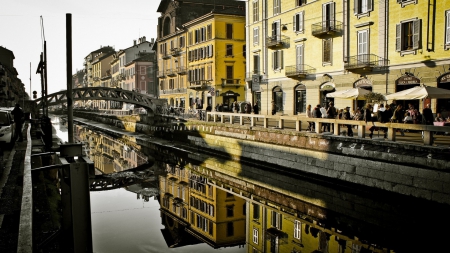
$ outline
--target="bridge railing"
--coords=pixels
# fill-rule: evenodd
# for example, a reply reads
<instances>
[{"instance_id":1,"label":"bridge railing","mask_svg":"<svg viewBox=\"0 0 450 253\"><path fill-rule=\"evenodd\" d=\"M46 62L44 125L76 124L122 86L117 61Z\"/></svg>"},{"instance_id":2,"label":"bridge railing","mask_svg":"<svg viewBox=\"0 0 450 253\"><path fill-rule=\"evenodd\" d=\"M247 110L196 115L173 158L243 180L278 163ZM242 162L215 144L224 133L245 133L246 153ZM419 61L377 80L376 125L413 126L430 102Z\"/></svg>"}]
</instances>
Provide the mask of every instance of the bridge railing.
<instances>
[{"instance_id":1,"label":"bridge railing","mask_svg":"<svg viewBox=\"0 0 450 253\"><path fill-rule=\"evenodd\" d=\"M332 119L322 118L308 118L304 116L263 115L257 114L230 113L222 112L207 112L205 120L209 121L233 124L246 125L253 127L288 129L292 129L296 131L306 131L310 121L315 124L313 133L319 134L324 133L323 127L328 124L333 131L329 133L338 136L347 132L347 125L351 126L355 137L366 138L367 132L372 126L376 126L375 135L384 129L383 128L387 129L387 140L392 141L396 141L398 135L405 132L410 133L415 133L422 138L422 143L426 145L432 145L434 140L434 134L448 135L450 132L450 126L439 126L419 124L390 123L370 122L351 120Z\"/></svg>"}]
</instances>

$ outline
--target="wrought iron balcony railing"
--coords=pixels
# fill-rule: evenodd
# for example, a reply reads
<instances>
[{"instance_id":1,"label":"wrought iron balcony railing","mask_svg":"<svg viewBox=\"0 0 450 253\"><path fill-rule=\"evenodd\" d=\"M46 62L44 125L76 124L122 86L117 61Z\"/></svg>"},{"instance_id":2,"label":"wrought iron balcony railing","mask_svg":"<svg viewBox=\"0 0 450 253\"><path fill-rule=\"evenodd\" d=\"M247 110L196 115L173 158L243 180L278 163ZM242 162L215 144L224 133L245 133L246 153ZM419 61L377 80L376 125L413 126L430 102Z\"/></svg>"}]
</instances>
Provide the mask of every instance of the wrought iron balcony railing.
<instances>
[{"instance_id":1,"label":"wrought iron balcony railing","mask_svg":"<svg viewBox=\"0 0 450 253\"><path fill-rule=\"evenodd\" d=\"M176 76L176 69L166 69L166 75L171 76L171 77Z\"/></svg>"},{"instance_id":2,"label":"wrought iron balcony railing","mask_svg":"<svg viewBox=\"0 0 450 253\"><path fill-rule=\"evenodd\" d=\"M171 55L170 54L166 52L167 53L163 53L162 57L163 59L167 59L171 58Z\"/></svg>"},{"instance_id":3,"label":"wrought iron balcony railing","mask_svg":"<svg viewBox=\"0 0 450 253\"><path fill-rule=\"evenodd\" d=\"M211 83L211 80L198 80L194 81L189 81L189 84L190 88L200 88L205 87Z\"/></svg>"},{"instance_id":4,"label":"wrought iron balcony railing","mask_svg":"<svg viewBox=\"0 0 450 253\"><path fill-rule=\"evenodd\" d=\"M372 68L380 67L378 68L387 67L389 64L389 60L383 58L373 54L361 54L359 55L358 55L347 57L347 60L344 65L344 69L349 70L365 69L369 70Z\"/></svg>"},{"instance_id":5,"label":"wrought iron balcony railing","mask_svg":"<svg viewBox=\"0 0 450 253\"><path fill-rule=\"evenodd\" d=\"M164 94L184 94L188 91L187 90L186 88L175 88L173 89L169 89L161 90L161 93Z\"/></svg>"},{"instance_id":6,"label":"wrought iron balcony railing","mask_svg":"<svg viewBox=\"0 0 450 253\"><path fill-rule=\"evenodd\" d=\"M187 70L186 67L178 67L176 70L177 73L181 75L184 74L186 74Z\"/></svg>"},{"instance_id":7,"label":"wrought iron balcony railing","mask_svg":"<svg viewBox=\"0 0 450 253\"><path fill-rule=\"evenodd\" d=\"M308 65L304 64L296 64L298 65L286 66L285 75L289 77L304 77L309 74L315 73L316 69Z\"/></svg>"},{"instance_id":8,"label":"wrought iron balcony railing","mask_svg":"<svg viewBox=\"0 0 450 253\"><path fill-rule=\"evenodd\" d=\"M290 39L288 36L280 35L275 35L266 38L266 46L270 48L273 48L283 46L288 44Z\"/></svg>"},{"instance_id":9,"label":"wrought iron balcony railing","mask_svg":"<svg viewBox=\"0 0 450 253\"><path fill-rule=\"evenodd\" d=\"M222 81L222 87L233 86L238 86L242 85L240 83L240 79L229 79L223 78L221 79Z\"/></svg>"},{"instance_id":10,"label":"wrought iron balcony railing","mask_svg":"<svg viewBox=\"0 0 450 253\"><path fill-rule=\"evenodd\" d=\"M176 56L180 54L182 50L180 49L182 48L172 48L171 50L171 54L172 56Z\"/></svg>"},{"instance_id":11,"label":"wrought iron balcony railing","mask_svg":"<svg viewBox=\"0 0 450 253\"><path fill-rule=\"evenodd\" d=\"M341 33L343 31L343 27L342 22L334 20L327 20L325 21L320 22L313 24L312 25L312 35L317 36L319 36L327 34Z\"/></svg>"}]
</instances>

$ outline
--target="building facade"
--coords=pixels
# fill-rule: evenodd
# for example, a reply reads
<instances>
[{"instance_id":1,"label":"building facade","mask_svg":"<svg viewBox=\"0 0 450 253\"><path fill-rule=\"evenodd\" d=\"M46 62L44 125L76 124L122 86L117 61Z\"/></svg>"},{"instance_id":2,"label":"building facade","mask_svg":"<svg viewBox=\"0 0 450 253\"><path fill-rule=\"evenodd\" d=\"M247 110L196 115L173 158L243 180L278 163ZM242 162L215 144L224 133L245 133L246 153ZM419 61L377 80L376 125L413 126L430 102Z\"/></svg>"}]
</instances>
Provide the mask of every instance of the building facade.
<instances>
[{"instance_id":1,"label":"building facade","mask_svg":"<svg viewBox=\"0 0 450 253\"><path fill-rule=\"evenodd\" d=\"M15 57L12 51L0 46L0 107L13 107L17 103L24 100L28 100L29 98L28 94L26 94L24 85L18 77L18 73L14 66L14 61Z\"/></svg>"},{"instance_id":2,"label":"building facade","mask_svg":"<svg viewBox=\"0 0 450 253\"><path fill-rule=\"evenodd\" d=\"M305 113L307 104L327 106L329 101L334 101L337 108L348 106L355 108L364 105L364 101L356 101L327 98L326 94L335 91L359 87L383 94L393 93L417 85L424 84L430 86L447 87L450 58L448 51L450 1L434 1L408 0L404 1L342 0L331 1L323 0L312 1L308 0L285 1L281 0L255 0L247 2L247 36L250 40L247 52L247 72L246 79L248 84L247 97L251 97L253 102L260 102L262 113L267 115L271 110L271 101L275 104L277 114L297 115ZM434 113L439 103L449 108L446 101L432 101ZM423 107L422 101L404 101L415 103L418 109Z\"/></svg>"}]
</instances>

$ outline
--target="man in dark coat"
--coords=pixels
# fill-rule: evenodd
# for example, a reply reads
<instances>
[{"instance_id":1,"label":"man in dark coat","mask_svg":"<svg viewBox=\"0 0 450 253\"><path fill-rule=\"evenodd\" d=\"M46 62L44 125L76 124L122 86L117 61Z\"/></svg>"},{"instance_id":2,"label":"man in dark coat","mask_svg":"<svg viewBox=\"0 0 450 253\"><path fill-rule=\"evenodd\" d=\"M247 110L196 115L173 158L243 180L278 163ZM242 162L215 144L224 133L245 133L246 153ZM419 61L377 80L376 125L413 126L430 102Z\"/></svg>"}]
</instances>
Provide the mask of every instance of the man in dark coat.
<instances>
[{"instance_id":1,"label":"man in dark coat","mask_svg":"<svg viewBox=\"0 0 450 253\"><path fill-rule=\"evenodd\" d=\"M18 142L22 142L23 140L22 127L24 115L23 111L20 107L20 104L16 103L15 108L10 112L13 114L15 123L15 136L14 138L16 141L18 136L19 138Z\"/></svg>"},{"instance_id":2,"label":"man in dark coat","mask_svg":"<svg viewBox=\"0 0 450 253\"><path fill-rule=\"evenodd\" d=\"M434 119L432 111L430 107L430 106L429 102L423 110L422 114L424 123L427 125L433 125L433 123Z\"/></svg>"}]
</instances>

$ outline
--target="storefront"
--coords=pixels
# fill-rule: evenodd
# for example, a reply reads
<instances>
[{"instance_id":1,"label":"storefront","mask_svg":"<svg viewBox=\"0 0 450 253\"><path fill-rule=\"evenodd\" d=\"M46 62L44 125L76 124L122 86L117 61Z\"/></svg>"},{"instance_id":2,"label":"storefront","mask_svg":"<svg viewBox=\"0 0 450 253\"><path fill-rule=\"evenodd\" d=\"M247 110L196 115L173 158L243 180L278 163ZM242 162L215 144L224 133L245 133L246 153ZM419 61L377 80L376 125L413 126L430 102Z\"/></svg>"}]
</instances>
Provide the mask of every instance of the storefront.
<instances>
[{"instance_id":1,"label":"storefront","mask_svg":"<svg viewBox=\"0 0 450 253\"><path fill-rule=\"evenodd\" d=\"M372 81L366 78L361 78L354 83L353 87L356 88L361 88L370 91L372 91ZM356 108L364 108L366 102L364 101L366 100L356 100L355 102Z\"/></svg>"},{"instance_id":2,"label":"storefront","mask_svg":"<svg viewBox=\"0 0 450 253\"><path fill-rule=\"evenodd\" d=\"M420 79L419 79L411 74L406 74L396 80L396 92L397 92L412 88L416 86L420 86ZM409 104L413 105L415 109L419 110L420 109L419 104L420 104L420 100L416 99L412 100L406 100L396 101L397 105L401 104L402 105L404 109L408 109L408 104Z\"/></svg>"},{"instance_id":3,"label":"storefront","mask_svg":"<svg viewBox=\"0 0 450 253\"><path fill-rule=\"evenodd\" d=\"M223 111L232 111L232 110L231 106L234 101L237 101L237 97L240 96L239 94L234 92L230 90L227 91L219 95L223 97Z\"/></svg>"},{"instance_id":4,"label":"storefront","mask_svg":"<svg viewBox=\"0 0 450 253\"><path fill-rule=\"evenodd\" d=\"M295 114L299 114L307 112L306 111L306 87L304 84L300 84L295 87Z\"/></svg>"},{"instance_id":5,"label":"storefront","mask_svg":"<svg viewBox=\"0 0 450 253\"><path fill-rule=\"evenodd\" d=\"M330 102L333 102L334 104L334 98L329 97L325 96L329 93L335 92L335 84L331 82L325 82L327 83L323 83L320 87L320 96L321 106L327 108Z\"/></svg>"},{"instance_id":6,"label":"storefront","mask_svg":"<svg viewBox=\"0 0 450 253\"><path fill-rule=\"evenodd\" d=\"M436 112L440 112L444 114L449 115L448 111L450 110L450 99L437 99ZM437 87L440 88L450 90L450 72L448 72L438 77L437 82Z\"/></svg>"}]
</instances>

